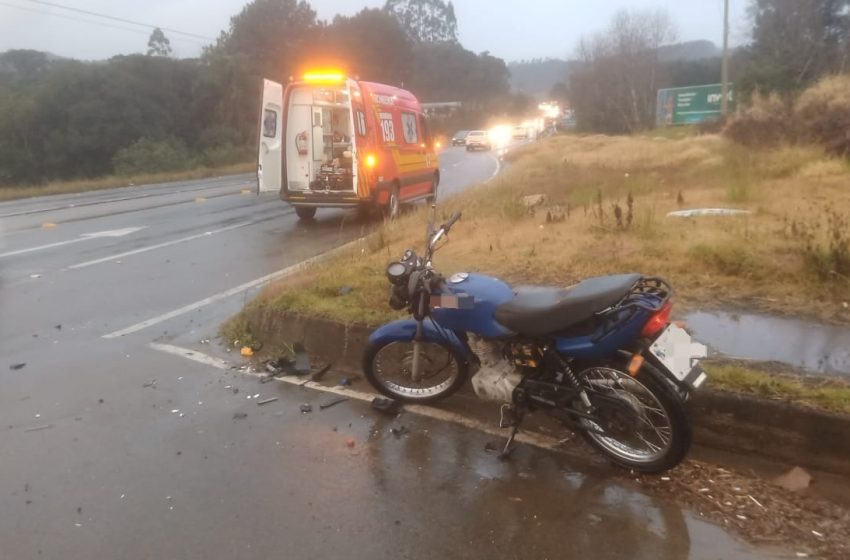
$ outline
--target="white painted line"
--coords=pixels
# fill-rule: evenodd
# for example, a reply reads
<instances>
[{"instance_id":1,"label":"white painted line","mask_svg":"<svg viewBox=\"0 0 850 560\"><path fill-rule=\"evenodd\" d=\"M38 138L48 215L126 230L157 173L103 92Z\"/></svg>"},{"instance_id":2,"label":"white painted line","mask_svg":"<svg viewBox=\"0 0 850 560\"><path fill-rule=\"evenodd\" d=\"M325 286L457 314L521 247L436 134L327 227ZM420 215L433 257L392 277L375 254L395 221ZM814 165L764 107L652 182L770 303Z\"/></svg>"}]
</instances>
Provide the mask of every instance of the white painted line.
<instances>
[{"instance_id":1,"label":"white painted line","mask_svg":"<svg viewBox=\"0 0 850 560\"><path fill-rule=\"evenodd\" d=\"M496 156L494 156L488 152L488 156L492 158L496 162L496 167L494 171L490 177L483 182L486 184L493 180L498 174L501 170L501 160Z\"/></svg>"},{"instance_id":2,"label":"white painted line","mask_svg":"<svg viewBox=\"0 0 850 560\"><path fill-rule=\"evenodd\" d=\"M507 431L457 413L423 405L404 404L404 410L411 413L437 420L451 423L499 437L507 437ZM381 395L359 391L340 386L326 386L319 383L292 376L274 378L279 382L346 397L355 400L370 402ZM191 360L223 370L230 370L230 365L224 361L193 350L167 344L151 343L151 348ZM559 440L540 434L528 432L520 432L515 439L519 442L554 451L564 451ZM243 374L258 378L267 376L262 372L248 372L236 370Z\"/></svg>"},{"instance_id":3,"label":"white painted line","mask_svg":"<svg viewBox=\"0 0 850 560\"><path fill-rule=\"evenodd\" d=\"M80 269L138 254L170 246L186 242L224 232L244 227L257 222L242 222L230 226L169 241L121 253L76 264L68 267L68 269Z\"/></svg>"},{"instance_id":4,"label":"white painted line","mask_svg":"<svg viewBox=\"0 0 850 560\"><path fill-rule=\"evenodd\" d=\"M128 327L102 336L102 338L116 338L130 334L190 312L210 304L254 288L262 286L274 280L288 276L305 268L316 262L343 251L360 243L363 239L358 239L321 254L310 258L294 265L285 268L219 293Z\"/></svg>"},{"instance_id":5,"label":"white painted line","mask_svg":"<svg viewBox=\"0 0 850 560\"><path fill-rule=\"evenodd\" d=\"M149 344L150 347L156 350L186 358L203 364L221 369L228 369L229 365L223 360L198 352L188 349L168 344L158 343L154 342Z\"/></svg>"},{"instance_id":6,"label":"white painted line","mask_svg":"<svg viewBox=\"0 0 850 560\"><path fill-rule=\"evenodd\" d=\"M128 235L145 228L145 225L140 227L135 227L97 232L83 234L76 238L44 245L4 253L0 254L0 258L12 256L58 247L89 240L108 237L116 238Z\"/></svg>"}]
</instances>

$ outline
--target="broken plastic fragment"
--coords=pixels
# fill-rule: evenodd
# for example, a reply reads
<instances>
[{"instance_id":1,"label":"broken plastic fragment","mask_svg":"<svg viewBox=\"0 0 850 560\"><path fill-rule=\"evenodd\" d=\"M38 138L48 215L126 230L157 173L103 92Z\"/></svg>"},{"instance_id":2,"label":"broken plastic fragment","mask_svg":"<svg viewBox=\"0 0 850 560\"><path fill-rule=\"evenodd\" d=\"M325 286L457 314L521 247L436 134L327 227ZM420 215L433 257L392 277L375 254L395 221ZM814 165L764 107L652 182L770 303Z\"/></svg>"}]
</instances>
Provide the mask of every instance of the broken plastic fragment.
<instances>
[{"instance_id":1,"label":"broken plastic fragment","mask_svg":"<svg viewBox=\"0 0 850 560\"><path fill-rule=\"evenodd\" d=\"M247 346L245 346L241 348L240 353L242 356L248 357L253 356L254 352L252 348Z\"/></svg>"},{"instance_id":2,"label":"broken plastic fragment","mask_svg":"<svg viewBox=\"0 0 850 560\"><path fill-rule=\"evenodd\" d=\"M401 408L401 403L392 399L377 397L372 400L371 405L373 409L389 414L396 414L400 412Z\"/></svg>"}]
</instances>

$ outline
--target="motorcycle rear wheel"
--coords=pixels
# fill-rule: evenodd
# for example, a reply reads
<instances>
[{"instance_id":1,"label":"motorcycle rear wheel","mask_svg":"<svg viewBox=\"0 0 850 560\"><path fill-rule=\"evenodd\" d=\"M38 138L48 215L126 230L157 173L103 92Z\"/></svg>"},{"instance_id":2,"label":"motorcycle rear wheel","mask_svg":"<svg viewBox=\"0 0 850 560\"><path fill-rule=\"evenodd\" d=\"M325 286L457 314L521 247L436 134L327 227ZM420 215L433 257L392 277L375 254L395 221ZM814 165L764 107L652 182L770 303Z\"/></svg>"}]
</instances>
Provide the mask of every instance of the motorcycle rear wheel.
<instances>
[{"instance_id":1,"label":"motorcycle rear wheel","mask_svg":"<svg viewBox=\"0 0 850 560\"><path fill-rule=\"evenodd\" d=\"M390 341L378 344L370 344L366 349L363 359L363 369L366 379L373 387L386 396L403 402L424 404L438 401L446 398L458 390L467 381L469 368L466 359L453 348L443 344L423 341L420 352L421 377L417 382L412 379L413 342Z\"/></svg>"},{"instance_id":2,"label":"motorcycle rear wheel","mask_svg":"<svg viewBox=\"0 0 850 560\"><path fill-rule=\"evenodd\" d=\"M617 407L598 407L595 414L603 419L601 424L585 418L578 419L582 434L589 444L601 452L617 465L643 472L655 473L671 469L682 461L690 448L692 436L691 424L683 400L661 373L649 364L645 364L635 376L629 375L624 364L610 363L585 368L579 375L587 385L609 396L618 398L623 406L618 412Z\"/></svg>"}]
</instances>

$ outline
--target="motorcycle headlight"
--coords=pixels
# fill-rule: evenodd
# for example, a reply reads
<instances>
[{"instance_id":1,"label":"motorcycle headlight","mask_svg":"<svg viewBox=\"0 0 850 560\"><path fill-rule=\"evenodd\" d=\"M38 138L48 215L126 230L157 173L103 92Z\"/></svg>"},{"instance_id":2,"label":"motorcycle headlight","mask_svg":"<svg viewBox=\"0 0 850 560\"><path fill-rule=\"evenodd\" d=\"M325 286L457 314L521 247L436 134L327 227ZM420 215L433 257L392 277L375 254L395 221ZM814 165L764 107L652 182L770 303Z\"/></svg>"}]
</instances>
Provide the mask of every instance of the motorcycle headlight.
<instances>
[{"instance_id":1,"label":"motorcycle headlight","mask_svg":"<svg viewBox=\"0 0 850 560\"><path fill-rule=\"evenodd\" d=\"M386 273L390 282L395 285L400 285L406 283L406 279L409 274L409 265L402 262L393 262L388 267Z\"/></svg>"}]
</instances>

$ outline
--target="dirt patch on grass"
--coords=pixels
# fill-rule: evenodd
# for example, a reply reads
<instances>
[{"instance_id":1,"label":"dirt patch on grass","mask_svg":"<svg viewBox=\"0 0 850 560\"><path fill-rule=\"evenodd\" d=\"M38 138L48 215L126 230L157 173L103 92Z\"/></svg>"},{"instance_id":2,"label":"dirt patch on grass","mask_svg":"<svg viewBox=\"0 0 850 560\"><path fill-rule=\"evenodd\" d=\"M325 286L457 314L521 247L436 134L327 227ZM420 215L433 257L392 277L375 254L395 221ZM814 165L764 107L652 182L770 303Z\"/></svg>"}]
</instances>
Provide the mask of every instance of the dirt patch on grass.
<instances>
[{"instance_id":1,"label":"dirt patch on grass","mask_svg":"<svg viewBox=\"0 0 850 560\"><path fill-rule=\"evenodd\" d=\"M562 136L524 147L511 154L509 168L494 180L441 203L438 214L444 218L456 209L465 212L462 221L454 228L449 245L439 252L434 264L443 272L476 271L499 276L512 282L568 285L589 276L635 271L668 278L676 288L679 304L695 309L725 305L804 316L841 323L849 323L850 279L844 272L849 237L840 228L850 214L850 168L813 147L783 147L772 151L749 150L712 135L677 139L638 137ZM421 207L395 222L382 225L374 236L360 246L268 288L254 305L263 305L350 322L376 324L397 315L387 307L388 286L384 276L385 266L410 246L422 250L427 210ZM752 212L740 217L666 218L668 211L702 207L732 207ZM525 195L546 194L546 205L529 210L521 201Z\"/></svg>"},{"instance_id":2,"label":"dirt patch on grass","mask_svg":"<svg viewBox=\"0 0 850 560\"><path fill-rule=\"evenodd\" d=\"M0 201L13 200L47 195L77 193L135 185L141 185L198 179L210 177L251 172L256 169L256 165L253 161L221 167L211 168L203 167L185 171L127 176L110 176L93 179L85 179L69 181L56 181L34 186L0 186Z\"/></svg>"}]
</instances>

